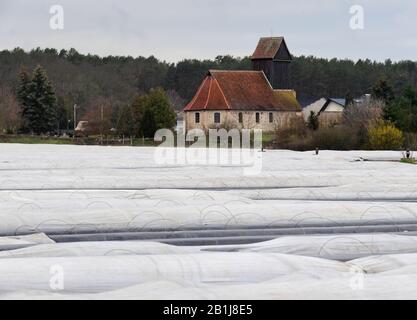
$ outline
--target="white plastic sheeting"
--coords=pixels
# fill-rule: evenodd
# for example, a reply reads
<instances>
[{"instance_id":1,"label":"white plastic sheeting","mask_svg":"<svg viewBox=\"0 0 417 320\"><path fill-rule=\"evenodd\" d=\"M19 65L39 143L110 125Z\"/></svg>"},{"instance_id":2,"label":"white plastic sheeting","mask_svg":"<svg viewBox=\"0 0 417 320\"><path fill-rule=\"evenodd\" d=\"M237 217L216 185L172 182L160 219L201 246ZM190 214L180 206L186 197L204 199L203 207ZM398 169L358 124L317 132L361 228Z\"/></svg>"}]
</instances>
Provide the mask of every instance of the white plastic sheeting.
<instances>
[{"instance_id":1,"label":"white plastic sheeting","mask_svg":"<svg viewBox=\"0 0 417 320\"><path fill-rule=\"evenodd\" d=\"M360 157L400 159L403 155L399 152L374 152L364 151L344 152L322 151L318 157L311 152L271 151L262 153L263 165L261 174L253 176L244 176L241 167L179 164L166 166L157 165L154 160L155 148L99 147L36 145L0 145L0 236L43 232L66 233L172 228L176 229L210 227L270 226L274 225L296 227L311 224L317 225L350 223L364 225L383 222L398 223L417 222L417 172L415 166L392 162L355 162Z\"/></svg>"},{"instance_id":2,"label":"white plastic sheeting","mask_svg":"<svg viewBox=\"0 0 417 320\"><path fill-rule=\"evenodd\" d=\"M23 248L34 246L38 244L50 244L55 242L49 238L44 234L35 234L31 235L24 236L4 237L0 237L0 255L2 251L13 250Z\"/></svg>"},{"instance_id":3,"label":"white plastic sheeting","mask_svg":"<svg viewBox=\"0 0 417 320\"><path fill-rule=\"evenodd\" d=\"M256 244L258 249L265 247L265 252L207 252L205 247L179 248L155 243L129 242L102 243L50 244L37 245L31 253L28 249L10 251L8 258L3 252L0 261L0 299L206 299L417 299L417 254L404 254L375 256L344 262L290 254L268 253L271 243ZM51 288L52 270L58 266L63 272L63 287L58 289ZM374 237L374 245L377 246L379 237L383 248L386 236ZM300 237L300 243L306 242L305 237ZM27 251L27 255L22 255L22 251Z\"/></svg>"},{"instance_id":4,"label":"white plastic sheeting","mask_svg":"<svg viewBox=\"0 0 417 320\"><path fill-rule=\"evenodd\" d=\"M64 243L59 243L38 245L30 248L26 248L18 250L6 251L0 252L0 259L11 258L37 258L41 257L45 258L50 257L84 257L107 256L130 255L164 255L177 254L194 253L199 252L200 248L198 247L180 247L158 243L150 242L129 241L117 242L106 241L102 242L86 242Z\"/></svg>"},{"instance_id":5,"label":"white plastic sheeting","mask_svg":"<svg viewBox=\"0 0 417 320\"><path fill-rule=\"evenodd\" d=\"M410 243L406 236L372 235L372 242L368 236L352 235L337 243L336 256L341 251L357 254L357 242L366 240L379 255L343 262L306 256L316 254L317 240L310 236L290 237L253 245L206 247L179 247L147 242L110 242L54 244L43 244L32 247L0 253L0 299L165 299L363 299L408 299L417 298L417 285L411 281L417 279L417 253L383 255L390 238L399 252L409 250ZM57 266L62 270L63 287L58 289L51 287L52 272ZM289 254L274 253L279 243L291 243L293 252ZM336 236L321 236L319 242L334 241ZM312 244L310 249L306 245L308 241Z\"/></svg>"},{"instance_id":6,"label":"white plastic sheeting","mask_svg":"<svg viewBox=\"0 0 417 320\"><path fill-rule=\"evenodd\" d=\"M281 253L295 255L299 255L344 261L377 255L383 255L407 253L417 253L417 236L404 236L392 234L347 234L345 235L307 236L283 237L270 241L256 244L236 246L210 247L202 250L213 251L238 252Z\"/></svg>"},{"instance_id":7,"label":"white plastic sheeting","mask_svg":"<svg viewBox=\"0 0 417 320\"><path fill-rule=\"evenodd\" d=\"M343 264L338 262L308 257L274 254L234 253L200 253L196 254L164 255L109 256L91 257L41 258L23 259L18 258L8 259L2 259L0 265L0 288L4 291L33 290L50 290L51 267L58 266L63 270L64 280L64 290L70 292L98 292L107 291L144 283L164 280L181 283L191 286L197 286L203 284L210 284L255 283L280 278L284 281L293 274L308 275L315 278L319 278L344 274L349 275L349 268Z\"/></svg>"},{"instance_id":8,"label":"white plastic sheeting","mask_svg":"<svg viewBox=\"0 0 417 320\"><path fill-rule=\"evenodd\" d=\"M410 254L393 254L378 256L372 256L358 259L350 261L350 264L358 267L368 274L380 273L389 271L393 270L397 270L410 265L417 265L417 253L412 253Z\"/></svg>"},{"instance_id":9,"label":"white plastic sheeting","mask_svg":"<svg viewBox=\"0 0 417 320\"><path fill-rule=\"evenodd\" d=\"M401 152L371 152L367 151L339 152L321 151L318 157L313 152L269 151L262 153L263 163L261 174L246 177L240 166L175 164L163 166L154 163L154 148L10 145L0 144L0 237L0 299L153 299L401 299L417 298L417 248L414 228L417 224L417 171L415 166L393 162L356 162L360 157L378 160L402 158ZM258 230L265 233L273 227L305 230L324 227L323 235L305 235L278 237L271 241L246 245L178 247L152 242L92 242L56 243L41 236L21 238L15 236L37 233L75 235L84 233L162 230L197 230L196 236L208 229L229 230ZM360 233L368 227L387 226L411 232L396 234L340 234L346 226ZM63 286L54 286L57 276Z\"/></svg>"},{"instance_id":10,"label":"white plastic sheeting","mask_svg":"<svg viewBox=\"0 0 417 320\"><path fill-rule=\"evenodd\" d=\"M370 276L364 276L364 288L352 290L350 282L345 279L332 278L326 279L298 278L297 281L278 282L273 280L255 284L227 285L218 285L186 286L175 282L159 281L96 294L64 293L41 291L12 292L1 295L1 299L101 299L143 300L150 299L173 300L200 300L204 299L215 300L288 300L324 299L328 300L351 299L379 299L383 300L402 299L417 299L417 276L404 275L406 276L386 276L382 277Z\"/></svg>"},{"instance_id":11,"label":"white plastic sheeting","mask_svg":"<svg viewBox=\"0 0 417 320\"><path fill-rule=\"evenodd\" d=\"M389 222L393 224L410 222L417 223L415 215L417 211L417 203L387 203L382 206L378 204L357 202L347 203L302 201L304 202L284 201L279 201L266 204L243 204L236 202L225 204L216 204L186 205L179 207L174 206L128 209L109 208L97 209L93 207L76 210L55 209L29 210L20 211L13 214L5 212L0 212L0 235L13 235L21 233L35 232L54 233L110 231L121 231L171 228L176 229L210 227L224 228L248 226L272 226L301 227L305 225L319 225L328 224L336 226L348 223L360 225L369 225L373 223L385 223Z\"/></svg>"}]
</instances>

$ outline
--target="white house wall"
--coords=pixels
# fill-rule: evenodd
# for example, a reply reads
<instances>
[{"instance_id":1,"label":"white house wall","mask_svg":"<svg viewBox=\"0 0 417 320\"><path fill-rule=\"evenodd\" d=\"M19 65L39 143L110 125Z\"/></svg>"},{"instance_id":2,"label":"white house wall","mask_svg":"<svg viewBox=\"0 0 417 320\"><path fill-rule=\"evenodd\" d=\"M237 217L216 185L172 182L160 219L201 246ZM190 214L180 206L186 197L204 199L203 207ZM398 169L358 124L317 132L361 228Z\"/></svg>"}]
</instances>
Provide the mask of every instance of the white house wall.
<instances>
[{"instance_id":1,"label":"white house wall","mask_svg":"<svg viewBox=\"0 0 417 320\"><path fill-rule=\"evenodd\" d=\"M265 131L273 131L278 128L287 127L293 118L302 117L302 112L262 111L227 111L223 110L221 111L190 111L185 113L186 126L187 131L196 128L207 130L213 128L223 128L230 129L234 128L241 129L261 129ZM220 124L214 123L214 113L220 113ZM195 123L195 114L200 112L200 123ZM243 113L243 123L239 123L239 113ZM256 123L256 113L260 113L260 119L259 123ZM273 113L273 122L270 122L269 117L269 113Z\"/></svg>"},{"instance_id":2,"label":"white house wall","mask_svg":"<svg viewBox=\"0 0 417 320\"><path fill-rule=\"evenodd\" d=\"M328 99L322 98L305 107L302 112L303 112L303 116L306 122L307 122L312 110L316 115L317 115L323 107L327 101L327 100Z\"/></svg>"},{"instance_id":3,"label":"white house wall","mask_svg":"<svg viewBox=\"0 0 417 320\"><path fill-rule=\"evenodd\" d=\"M325 111L328 112L342 112L344 111L344 107L334 102L330 102Z\"/></svg>"}]
</instances>

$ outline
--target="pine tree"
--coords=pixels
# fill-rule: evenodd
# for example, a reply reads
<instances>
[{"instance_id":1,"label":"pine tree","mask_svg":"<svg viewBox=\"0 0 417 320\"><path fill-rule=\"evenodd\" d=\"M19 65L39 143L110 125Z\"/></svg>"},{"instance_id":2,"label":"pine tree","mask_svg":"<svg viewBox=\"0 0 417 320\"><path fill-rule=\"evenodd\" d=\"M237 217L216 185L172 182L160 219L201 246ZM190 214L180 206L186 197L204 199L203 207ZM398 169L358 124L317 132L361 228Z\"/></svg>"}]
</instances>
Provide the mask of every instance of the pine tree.
<instances>
[{"instance_id":1,"label":"pine tree","mask_svg":"<svg viewBox=\"0 0 417 320\"><path fill-rule=\"evenodd\" d=\"M384 118L389 121L395 124L395 126L405 132L417 132L417 91L410 87L409 87L404 91L403 95L396 98L384 108Z\"/></svg>"},{"instance_id":2,"label":"pine tree","mask_svg":"<svg viewBox=\"0 0 417 320\"><path fill-rule=\"evenodd\" d=\"M160 88L156 89L152 89L148 95L148 107L151 111L155 120L155 124L156 130L166 128L171 129L175 126L176 120L176 113L163 89Z\"/></svg>"},{"instance_id":3,"label":"pine tree","mask_svg":"<svg viewBox=\"0 0 417 320\"><path fill-rule=\"evenodd\" d=\"M388 81L384 79L379 79L373 88L373 98L377 100L382 100L386 103L387 103L391 102L394 98L394 94L393 89Z\"/></svg>"},{"instance_id":4,"label":"pine tree","mask_svg":"<svg viewBox=\"0 0 417 320\"><path fill-rule=\"evenodd\" d=\"M17 90L17 98L20 104L21 108L21 115L23 119L26 119L26 116L28 112L29 104L28 93L30 82L30 77L28 73L24 68L20 72L19 76L20 78L20 82L19 86ZM27 125L26 123L23 123L23 129L25 129Z\"/></svg>"},{"instance_id":5,"label":"pine tree","mask_svg":"<svg viewBox=\"0 0 417 320\"><path fill-rule=\"evenodd\" d=\"M315 131L316 130L319 128L319 119L317 114L313 111L311 111L309 116L308 119L307 124L308 128Z\"/></svg>"},{"instance_id":6,"label":"pine tree","mask_svg":"<svg viewBox=\"0 0 417 320\"><path fill-rule=\"evenodd\" d=\"M143 112L142 114L141 125L142 131L144 136L149 138L153 137L157 130L166 128L171 129L175 126L176 120L176 115L174 109L170 103L168 98L163 89L157 88L159 89L152 89L147 95L142 97L138 100L137 104Z\"/></svg>"},{"instance_id":7,"label":"pine tree","mask_svg":"<svg viewBox=\"0 0 417 320\"><path fill-rule=\"evenodd\" d=\"M155 116L151 108L147 108L144 113L143 115L142 124L143 136L147 138L153 138L157 129L156 125Z\"/></svg>"},{"instance_id":8,"label":"pine tree","mask_svg":"<svg viewBox=\"0 0 417 320\"><path fill-rule=\"evenodd\" d=\"M38 66L33 73L31 80L25 71L21 73L21 82L18 91L18 96L22 106L22 116L25 121L27 129L37 134L46 133L54 130L57 126L57 101L53 87L49 81L45 71L42 67Z\"/></svg>"},{"instance_id":9,"label":"pine tree","mask_svg":"<svg viewBox=\"0 0 417 320\"><path fill-rule=\"evenodd\" d=\"M141 96L137 96L134 100L131 106L132 117L133 121L132 128L133 126L133 134L137 137L142 137L143 135L143 119L144 115L147 105L147 97L148 96L145 95Z\"/></svg>"}]
</instances>

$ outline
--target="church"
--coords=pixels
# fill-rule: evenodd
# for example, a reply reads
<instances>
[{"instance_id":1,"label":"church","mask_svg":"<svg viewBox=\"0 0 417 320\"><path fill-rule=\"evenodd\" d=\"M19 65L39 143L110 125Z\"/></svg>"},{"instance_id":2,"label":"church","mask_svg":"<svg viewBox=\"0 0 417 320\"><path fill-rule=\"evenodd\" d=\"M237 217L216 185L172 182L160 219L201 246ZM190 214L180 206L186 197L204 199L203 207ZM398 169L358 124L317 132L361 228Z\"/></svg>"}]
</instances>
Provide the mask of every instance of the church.
<instances>
[{"instance_id":1,"label":"church","mask_svg":"<svg viewBox=\"0 0 417 320\"><path fill-rule=\"evenodd\" d=\"M251 58L252 62L252 70L245 71L217 70L209 70L205 78L193 98L184 109L185 127L187 131L197 128L203 130L224 128L229 130L234 128L241 129L261 129L267 132L288 126L293 118L302 117L302 109L297 99L295 91L290 88L290 66L292 58L285 41L283 37L261 38L256 49Z\"/></svg>"}]
</instances>

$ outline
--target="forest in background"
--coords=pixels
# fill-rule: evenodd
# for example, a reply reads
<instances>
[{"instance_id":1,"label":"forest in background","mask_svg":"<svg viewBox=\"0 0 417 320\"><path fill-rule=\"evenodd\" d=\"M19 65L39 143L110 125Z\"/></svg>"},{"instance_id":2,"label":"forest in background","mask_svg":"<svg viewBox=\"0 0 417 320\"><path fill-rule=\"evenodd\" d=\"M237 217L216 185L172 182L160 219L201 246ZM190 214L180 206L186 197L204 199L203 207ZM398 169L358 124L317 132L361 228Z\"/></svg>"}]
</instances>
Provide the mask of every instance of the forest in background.
<instances>
[{"instance_id":1,"label":"forest in background","mask_svg":"<svg viewBox=\"0 0 417 320\"><path fill-rule=\"evenodd\" d=\"M104 103L109 105L115 118L122 107L131 103L137 95L145 94L153 88L163 88L175 108L179 110L193 97L199 85L209 69L230 69L243 70L251 68L250 57L238 58L230 56L219 56L212 60L184 60L174 64L159 60L153 56L147 57L114 56L102 57L95 55L85 55L78 53L75 49L58 51L54 49L35 49L29 52L18 48L11 51L5 50L0 52L0 101L9 108L13 107L14 95L19 84L19 72L23 69L30 71L40 64L45 70L55 89L58 107L62 112L60 122L63 129L72 117L73 104L80 106L79 112L80 118ZM387 79L392 86L395 94L400 95L408 86L417 87L417 63L410 61L393 62L389 60L382 63L368 60L350 61L352 60L325 59L308 56L294 57L291 69L292 86L297 92L298 98L303 105L322 97L358 97L365 93L370 93L375 83L381 78Z\"/></svg>"}]
</instances>

